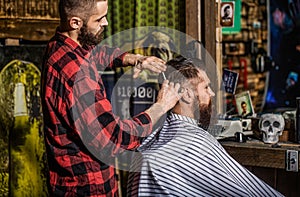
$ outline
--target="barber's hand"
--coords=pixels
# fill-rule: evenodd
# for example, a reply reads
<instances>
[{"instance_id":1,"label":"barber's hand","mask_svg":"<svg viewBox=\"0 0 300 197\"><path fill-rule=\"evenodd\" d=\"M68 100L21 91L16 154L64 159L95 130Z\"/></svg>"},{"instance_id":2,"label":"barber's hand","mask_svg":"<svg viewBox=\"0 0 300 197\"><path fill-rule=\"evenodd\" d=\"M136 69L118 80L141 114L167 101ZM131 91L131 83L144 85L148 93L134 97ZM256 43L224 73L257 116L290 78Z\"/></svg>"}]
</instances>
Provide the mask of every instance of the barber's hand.
<instances>
[{"instance_id":1,"label":"barber's hand","mask_svg":"<svg viewBox=\"0 0 300 197\"><path fill-rule=\"evenodd\" d=\"M177 82L177 84L171 83L170 84L168 80L165 80L162 85L160 91L158 92L157 101L149 108L145 111L150 117L152 121L153 125L155 125L162 116L176 105L176 104L182 96L184 92L179 92L180 86Z\"/></svg>"},{"instance_id":2,"label":"barber's hand","mask_svg":"<svg viewBox=\"0 0 300 197\"><path fill-rule=\"evenodd\" d=\"M156 73L160 73L165 71L167 67L166 67L165 63L166 62L161 59L154 56L147 56L137 55L136 64L135 62L133 78L137 78L142 70L146 69Z\"/></svg>"},{"instance_id":3,"label":"barber's hand","mask_svg":"<svg viewBox=\"0 0 300 197\"><path fill-rule=\"evenodd\" d=\"M165 80L162 85L160 90L158 94L156 103L157 103L163 108L164 112L166 112L173 108L182 96L184 92L180 92L180 86L178 83L174 84L173 82L168 83L170 82L167 80Z\"/></svg>"}]
</instances>

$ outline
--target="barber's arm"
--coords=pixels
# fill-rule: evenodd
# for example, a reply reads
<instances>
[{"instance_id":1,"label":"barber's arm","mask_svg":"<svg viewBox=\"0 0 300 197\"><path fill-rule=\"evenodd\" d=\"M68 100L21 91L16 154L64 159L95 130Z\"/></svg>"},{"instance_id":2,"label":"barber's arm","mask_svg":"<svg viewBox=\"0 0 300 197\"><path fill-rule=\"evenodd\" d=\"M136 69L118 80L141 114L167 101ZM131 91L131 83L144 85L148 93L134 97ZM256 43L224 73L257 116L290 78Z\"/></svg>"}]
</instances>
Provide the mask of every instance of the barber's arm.
<instances>
[{"instance_id":1,"label":"barber's arm","mask_svg":"<svg viewBox=\"0 0 300 197\"><path fill-rule=\"evenodd\" d=\"M115 67L124 66L134 66L134 73L133 78L137 78L141 71L145 69L149 70L156 73L160 73L165 71L167 67L164 60L161 59L154 56L145 56L138 54L125 53L121 53L121 50L117 48L113 50L113 54L110 50L110 57L105 56L101 59L102 61L109 60L115 64L110 64L110 66L117 66ZM179 88L179 84L175 84L171 83L169 85L169 81L165 81L162 85L161 89L158 94L157 100L150 108L145 111L150 117L153 125L159 120L159 118L173 107L182 96L178 93ZM103 47L100 49L108 53L109 48ZM117 64L121 62L123 64Z\"/></svg>"},{"instance_id":2,"label":"barber's arm","mask_svg":"<svg viewBox=\"0 0 300 197\"><path fill-rule=\"evenodd\" d=\"M174 84L173 82L169 83L169 81L165 80L162 85L157 97L157 101L149 108L145 111L150 117L154 126L161 117L163 115L172 108L173 108L178 101L182 96L183 93L179 92L180 85L178 84Z\"/></svg>"},{"instance_id":3,"label":"barber's arm","mask_svg":"<svg viewBox=\"0 0 300 197\"><path fill-rule=\"evenodd\" d=\"M165 61L161 59L154 56L145 56L138 54L133 54L127 53L123 58L123 64L125 65L129 65L134 66L134 73L133 77L136 78L137 78L141 71L145 69L149 70L156 73L160 73L165 71L166 69Z\"/></svg>"},{"instance_id":4,"label":"barber's arm","mask_svg":"<svg viewBox=\"0 0 300 197\"><path fill-rule=\"evenodd\" d=\"M163 115L173 107L174 107L183 94L179 93L180 84L169 83L166 79L163 83L161 88L158 94L157 101L149 108L144 112L149 115L151 119L153 124L156 124L160 117ZM146 69L154 72L159 73L164 72L166 69L165 61L161 59L154 56L145 56L137 54L126 54L123 58L123 64L134 65L134 73L133 77L136 78L142 70Z\"/></svg>"},{"instance_id":5,"label":"barber's arm","mask_svg":"<svg viewBox=\"0 0 300 197\"><path fill-rule=\"evenodd\" d=\"M134 54L126 52L124 52L118 48L111 48L107 46L101 46L103 45L94 48L91 56L92 60L90 61L95 61L97 66L98 71L99 70L103 70L107 68L107 67L112 68L121 67L134 66L134 73L133 78L137 78L141 71L145 69L149 70L156 73L160 73L165 71L166 69L165 61L161 59L154 56L145 56L138 54Z\"/></svg>"},{"instance_id":6,"label":"barber's arm","mask_svg":"<svg viewBox=\"0 0 300 197\"><path fill-rule=\"evenodd\" d=\"M156 124L160 117L163 115L173 107L176 106L175 105L181 97L183 93L179 93L180 84L169 83L169 81L165 80L162 85L160 90L158 94L157 101L149 108L145 111L150 117L152 121L153 125ZM149 70L156 73L160 73L165 71L166 69L165 61L161 59L154 56L145 56L137 54L131 54L127 53L123 58L123 64L128 65L134 65L134 73L133 78L137 78L141 71L145 69Z\"/></svg>"}]
</instances>

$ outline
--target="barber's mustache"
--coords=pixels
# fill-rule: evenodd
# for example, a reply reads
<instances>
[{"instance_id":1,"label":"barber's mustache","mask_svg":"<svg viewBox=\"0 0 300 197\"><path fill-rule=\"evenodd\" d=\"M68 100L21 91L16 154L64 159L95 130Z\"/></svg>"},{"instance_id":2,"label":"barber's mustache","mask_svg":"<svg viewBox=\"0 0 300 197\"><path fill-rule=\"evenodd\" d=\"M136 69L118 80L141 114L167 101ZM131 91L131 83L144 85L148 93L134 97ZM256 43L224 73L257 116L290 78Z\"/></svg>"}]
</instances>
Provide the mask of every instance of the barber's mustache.
<instances>
[{"instance_id":1,"label":"barber's mustache","mask_svg":"<svg viewBox=\"0 0 300 197\"><path fill-rule=\"evenodd\" d=\"M106 27L101 27L99 31L97 32L96 36L99 36L104 32L105 28Z\"/></svg>"}]
</instances>

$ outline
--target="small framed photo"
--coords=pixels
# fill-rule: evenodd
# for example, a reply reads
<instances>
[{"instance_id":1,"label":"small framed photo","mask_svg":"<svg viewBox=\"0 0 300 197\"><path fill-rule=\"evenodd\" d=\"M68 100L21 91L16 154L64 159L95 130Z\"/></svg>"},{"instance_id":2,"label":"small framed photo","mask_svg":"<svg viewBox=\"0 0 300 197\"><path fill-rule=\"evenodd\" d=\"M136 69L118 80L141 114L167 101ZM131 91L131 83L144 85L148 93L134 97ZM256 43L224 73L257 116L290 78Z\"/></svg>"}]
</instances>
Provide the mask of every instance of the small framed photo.
<instances>
[{"instance_id":1,"label":"small framed photo","mask_svg":"<svg viewBox=\"0 0 300 197\"><path fill-rule=\"evenodd\" d=\"M234 2L222 2L221 5L221 10L220 14L221 12L220 22L221 26L226 27L232 27L234 23L233 24L234 18Z\"/></svg>"},{"instance_id":2,"label":"small framed photo","mask_svg":"<svg viewBox=\"0 0 300 197\"><path fill-rule=\"evenodd\" d=\"M242 118L247 118L245 117L251 116L255 114L253 107L251 98L250 93L249 91L245 91L243 92L235 95L235 97L236 105L238 113Z\"/></svg>"}]
</instances>

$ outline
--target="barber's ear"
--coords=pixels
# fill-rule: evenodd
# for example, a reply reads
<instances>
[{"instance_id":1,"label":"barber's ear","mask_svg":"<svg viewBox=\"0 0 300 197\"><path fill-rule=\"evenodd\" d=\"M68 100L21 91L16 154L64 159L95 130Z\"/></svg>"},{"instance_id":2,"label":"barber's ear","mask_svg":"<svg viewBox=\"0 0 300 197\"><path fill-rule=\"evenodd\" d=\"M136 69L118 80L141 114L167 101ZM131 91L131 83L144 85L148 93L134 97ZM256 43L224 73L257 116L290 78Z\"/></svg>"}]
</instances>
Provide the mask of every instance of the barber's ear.
<instances>
[{"instance_id":1,"label":"barber's ear","mask_svg":"<svg viewBox=\"0 0 300 197\"><path fill-rule=\"evenodd\" d=\"M80 29L82 27L83 23L84 22L80 19L82 18L77 17L73 17L71 18L69 23L71 28L76 29Z\"/></svg>"},{"instance_id":2,"label":"barber's ear","mask_svg":"<svg viewBox=\"0 0 300 197\"><path fill-rule=\"evenodd\" d=\"M188 88L185 88L183 93L182 100L187 103L189 103L193 102L194 96L194 91L193 93L192 89Z\"/></svg>"}]
</instances>

